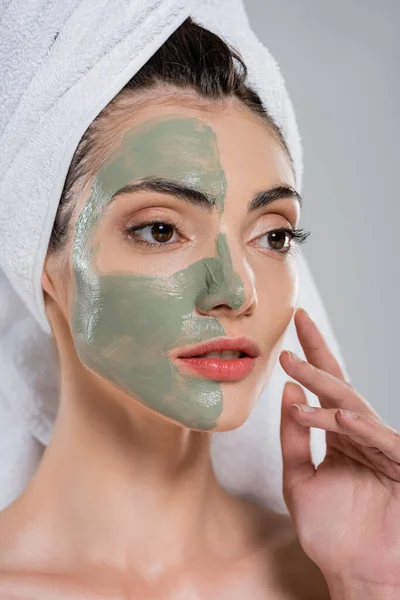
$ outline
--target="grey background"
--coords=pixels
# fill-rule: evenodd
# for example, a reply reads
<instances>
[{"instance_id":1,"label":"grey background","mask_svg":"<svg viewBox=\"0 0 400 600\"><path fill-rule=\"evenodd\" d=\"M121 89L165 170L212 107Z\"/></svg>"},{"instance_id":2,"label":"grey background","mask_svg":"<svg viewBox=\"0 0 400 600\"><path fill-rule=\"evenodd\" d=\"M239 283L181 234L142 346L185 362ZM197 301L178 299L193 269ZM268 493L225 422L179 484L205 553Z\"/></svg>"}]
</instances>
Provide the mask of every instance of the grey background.
<instances>
[{"instance_id":1,"label":"grey background","mask_svg":"<svg viewBox=\"0 0 400 600\"><path fill-rule=\"evenodd\" d=\"M389 425L400 431L400 395L398 391L400 323L399 313L400 277L398 232L400 217L399 171L400 167L400 0L244 0L253 30L274 56L280 67L295 110L304 151L303 208L300 226L312 232L303 249L329 315L353 384Z\"/></svg>"}]
</instances>

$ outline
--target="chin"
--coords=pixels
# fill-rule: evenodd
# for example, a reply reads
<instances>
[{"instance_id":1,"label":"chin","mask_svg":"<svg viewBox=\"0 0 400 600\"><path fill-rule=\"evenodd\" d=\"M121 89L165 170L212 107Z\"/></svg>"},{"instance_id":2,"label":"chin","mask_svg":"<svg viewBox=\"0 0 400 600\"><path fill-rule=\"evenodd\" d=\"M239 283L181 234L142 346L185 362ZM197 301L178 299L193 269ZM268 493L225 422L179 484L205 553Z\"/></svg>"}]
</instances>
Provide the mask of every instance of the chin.
<instances>
[{"instance_id":1,"label":"chin","mask_svg":"<svg viewBox=\"0 0 400 600\"><path fill-rule=\"evenodd\" d=\"M249 390L249 386L243 386L243 384L235 389L235 384L222 384L223 394L223 409L218 419L216 426L212 431L219 432L235 430L241 426L246 422L253 410L264 386L263 385L257 386L257 391L253 388Z\"/></svg>"},{"instance_id":2,"label":"chin","mask_svg":"<svg viewBox=\"0 0 400 600\"><path fill-rule=\"evenodd\" d=\"M236 429L245 423L251 414L267 385L275 364L273 358L263 365L262 372L254 373L249 378L244 380L236 387L229 388L229 384L222 384L224 402L223 403L223 409L217 423L217 427L212 431L228 431ZM278 354L279 348L276 352Z\"/></svg>"},{"instance_id":3,"label":"chin","mask_svg":"<svg viewBox=\"0 0 400 600\"><path fill-rule=\"evenodd\" d=\"M221 415L218 425L210 431L215 432L222 432L231 431L236 429L243 425L247 420L251 413L251 411L242 416L244 417L239 419L237 414Z\"/></svg>"},{"instance_id":4,"label":"chin","mask_svg":"<svg viewBox=\"0 0 400 600\"><path fill-rule=\"evenodd\" d=\"M275 363L271 360L261 366L248 377L239 382L220 383L222 394L222 410L217 420L215 427L212 428L211 432L218 432L231 431L237 429L245 423L251 414L260 396L267 384Z\"/></svg>"}]
</instances>

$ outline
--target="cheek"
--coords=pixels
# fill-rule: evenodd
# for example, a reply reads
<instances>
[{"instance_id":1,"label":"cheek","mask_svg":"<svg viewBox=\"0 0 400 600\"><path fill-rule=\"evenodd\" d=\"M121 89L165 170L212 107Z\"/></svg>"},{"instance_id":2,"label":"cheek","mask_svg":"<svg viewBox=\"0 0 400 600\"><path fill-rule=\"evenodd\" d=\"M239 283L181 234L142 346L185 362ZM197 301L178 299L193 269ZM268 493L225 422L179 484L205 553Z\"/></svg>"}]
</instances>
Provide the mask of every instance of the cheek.
<instances>
[{"instance_id":1,"label":"cheek","mask_svg":"<svg viewBox=\"0 0 400 600\"><path fill-rule=\"evenodd\" d=\"M297 265L293 259L277 264L269 264L264 270L262 276L257 279L258 315L260 322L260 330L265 332L268 345L271 349L277 343L284 334L293 316L297 304L298 292L298 274Z\"/></svg>"},{"instance_id":2,"label":"cheek","mask_svg":"<svg viewBox=\"0 0 400 600\"><path fill-rule=\"evenodd\" d=\"M81 289L81 293L77 303L77 307L81 318L81 327L85 332L85 337L88 343L98 340L93 349L99 346L99 339L105 348L112 347L114 352L117 346L128 347L135 346L136 350L152 347L154 351L168 340L173 339L178 335L183 317L180 305L175 300L175 296L167 288L169 280L152 280L129 274L121 273L113 276L105 275L97 277L93 284Z\"/></svg>"},{"instance_id":3,"label":"cheek","mask_svg":"<svg viewBox=\"0 0 400 600\"><path fill-rule=\"evenodd\" d=\"M109 381L113 382L155 410L191 428L212 430L222 410L222 397L219 385L215 382L179 376L167 353L178 344L193 342L193 336L190 330L190 339L186 339L182 328L184 322L192 322L193 300L196 296L198 283L204 280L206 268L198 264L169 278L151 278L126 274L99 275L92 271L80 273L82 282L75 305L75 344L82 362ZM219 326L211 327L206 323L208 329L195 326L201 340L224 334Z\"/></svg>"}]
</instances>

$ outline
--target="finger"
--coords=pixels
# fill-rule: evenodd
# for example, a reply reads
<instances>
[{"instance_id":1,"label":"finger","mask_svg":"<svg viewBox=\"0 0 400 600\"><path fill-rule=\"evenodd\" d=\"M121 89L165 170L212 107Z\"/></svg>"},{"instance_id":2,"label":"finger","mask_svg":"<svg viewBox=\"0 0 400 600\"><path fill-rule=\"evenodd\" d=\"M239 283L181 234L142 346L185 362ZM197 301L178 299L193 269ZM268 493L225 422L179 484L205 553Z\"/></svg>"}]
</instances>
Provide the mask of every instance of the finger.
<instances>
[{"instance_id":1,"label":"finger","mask_svg":"<svg viewBox=\"0 0 400 600\"><path fill-rule=\"evenodd\" d=\"M382 473L396 482L400 482L400 464L390 459L383 453L379 449L370 447L364 447L363 451L365 458L372 466L372 468L376 474Z\"/></svg>"},{"instance_id":2,"label":"finger","mask_svg":"<svg viewBox=\"0 0 400 600\"><path fill-rule=\"evenodd\" d=\"M400 464L393 461L376 448L362 446L359 444L353 444L349 436L332 434L328 433L327 436L332 435L334 441L327 451L325 458L329 457L337 461L342 461L341 455L347 456L364 465L374 472L378 478L380 473L397 482L400 482Z\"/></svg>"},{"instance_id":3,"label":"finger","mask_svg":"<svg viewBox=\"0 0 400 600\"><path fill-rule=\"evenodd\" d=\"M371 469L374 469L373 464L369 458L369 448L364 447L359 444L354 442L348 435L343 435L327 432L326 438L327 444L327 451L326 456L330 456L338 460L340 460L343 454L348 456L363 464Z\"/></svg>"},{"instance_id":4,"label":"finger","mask_svg":"<svg viewBox=\"0 0 400 600\"><path fill-rule=\"evenodd\" d=\"M305 403L306 399L305 393L300 386L293 382L287 382L284 387L282 399L280 434L283 464L283 487L285 500L291 496L291 491L298 483L306 480L314 476L315 470L312 460L310 446L310 433L309 429L294 420L292 414L296 409L292 409L291 405L296 402Z\"/></svg>"},{"instance_id":5,"label":"finger","mask_svg":"<svg viewBox=\"0 0 400 600\"><path fill-rule=\"evenodd\" d=\"M322 333L318 328L316 324L303 308L298 308L295 313L294 320L298 337L308 362L343 381L346 381L344 373L333 353L330 349Z\"/></svg>"},{"instance_id":6,"label":"finger","mask_svg":"<svg viewBox=\"0 0 400 600\"><path fill-rule=\"evenodd\" d=\"M318 396L320 403L323 408L346 408L360 414L371 414L382 423L382 420L372 407L351 385L320 369L303 360L291 352L284 350L279 357L280 364L287 374Z\"/></svg>"},{"instance_id":7,"label":"finger","mask_svg":"<svg viewBox=\"0 0 400 600\"><path fill-rule=\"evenodd\" d=\"M362 446L359 444L354 444L350 437L346 435L339 435L331 433L327 433L327 439L332 435L330 445L327 451L326 456L339 463L342 459L342 455L347 456L364 465L370 469L386 486L388 478L396 483L400 481L400 464L390 459L377 448ZM386 477L385 481L380 477L381 473ZM395 494L398 495L397 488Z\"/></svg>"},{"instance_id":8,"label":"finger","mask_svg":"<svg viewBox=\"0 0 400 600\"><path fill-rule=\"evenodd\" d=\"M347 430L350 437L355 435L360 439L363 446L373 447L377 448L391 460L400 464L400 434L382 422L377 422L374 420L360 416L355 420L337 410L336 417L338 422L344 430Z\"/></svg>"},{"instance_id":9,"label":"finger","mask_svg":"<svg viewBox=\"0 0 400 600\"><path fill-rule=\"evenodd\" d=\"M395 480L400 480L400 434L383 423L358 415L354 418L350 416L351 412L344 410L342 415L341 409L325 409L316 407L314 411L310 412L309 407L305 405L306 411L295 414L295 419L305 425L322 429L328 432L334 432L346 436L358 445L358 450L364 453L365 459L360 461L376 470L379 470ZM341 451L354 458L354 453L349 454L350 445L341 445ZM304 409L304 405L299 407ZM355 457L359 460L359 456Z\"/></svg>"},{"instance_id":10,"label":"finger","mask_svg":"<svg viewBox=\"0 0 400 600\"><path fill-rule=\"evenodd\" d=\"M330 449L331 445L330 441L336 438L332 438L331 434L347 435L349 439L358 444L363 442L362 438L358 438L356 433L344 429L341 423L337 419L336 414L340 409L330 409L315 407L311 407L307 405L298 405L301 411L296 411L293 415L296 420L306 426L318 428L326 431L327 453L330 453ZM336 449L336 444L334 444L334 448ZM350 437L349 433L353 434Z\"/></svg>"}]
</instances>

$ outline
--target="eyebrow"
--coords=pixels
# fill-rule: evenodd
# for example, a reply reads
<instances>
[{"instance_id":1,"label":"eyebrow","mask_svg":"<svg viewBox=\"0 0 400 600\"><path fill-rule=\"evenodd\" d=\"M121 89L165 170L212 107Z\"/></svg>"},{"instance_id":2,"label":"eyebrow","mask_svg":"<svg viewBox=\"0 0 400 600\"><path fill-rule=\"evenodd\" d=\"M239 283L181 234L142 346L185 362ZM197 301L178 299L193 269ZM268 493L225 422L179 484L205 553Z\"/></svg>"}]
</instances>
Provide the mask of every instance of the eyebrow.
<instances>
[{"instance_id":1,"label":"eyebrow","mask_svg":"<svg viewBox=\"0 0 400 600\"><path fill-rule=\"evenodd\" d=\"M126 185L113 194L112 201L119 195L131 193L139 191L148 191L164 193L174 195L187 202L193 205L200 206L209 211L213 210L213 206L216 202L216 197L211 194L205 194L198 190L182 184L179 182L165 178L147 177L136 183ZM291 198L297 200L301 208L303 205L302 197L295 189L285 184L255 193L248 206L248 211L252 212L282 198Z\"/></svg>"}]
</instances>

